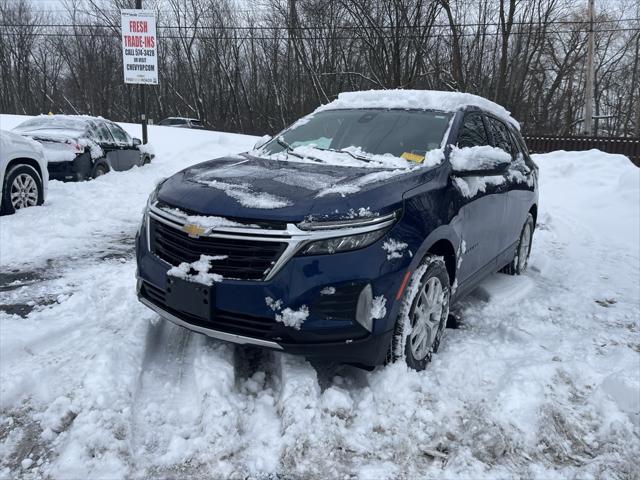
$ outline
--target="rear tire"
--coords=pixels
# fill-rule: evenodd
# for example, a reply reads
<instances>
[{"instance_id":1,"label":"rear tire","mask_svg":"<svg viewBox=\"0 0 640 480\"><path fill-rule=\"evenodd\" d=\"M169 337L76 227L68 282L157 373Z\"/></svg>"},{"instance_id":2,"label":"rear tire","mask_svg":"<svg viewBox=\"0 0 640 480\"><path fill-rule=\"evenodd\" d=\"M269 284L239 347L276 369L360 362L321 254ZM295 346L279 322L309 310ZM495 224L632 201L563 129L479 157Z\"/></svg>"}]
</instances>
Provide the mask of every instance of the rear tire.
<instances>
[{"instance_id":1,"label":"rear tire","mask_svg":"<svg viewBox=\"0 0 640 480\"><path fill-rule=\"evenodd\" d=\"M413 274L404 295L397 320L392 343L388 357L389 361L397 361L403 359L410 368L419 371L424 370L439 347L446 327L449 311L450 289L449 278L444 259L438 256L428 255L420 266Z\"/></svg>"},{"instance_id":2,"label":"rear tire","mask_svg":"<svg viewBox=\"0 0 640 480\"><path fill-rule=\"evenodd\" d=\"M529 213L522 229L520 237L516 249L513 260L500 271L510 275L521 275L526 269L528 265L528 259L530 254L534 229L534 223L533 216Z\"/></svg>"},{"instance_id":3,"label":"rear tire","mask_svg":"<svg viewBox=\"0 0 640 480\"><path fill-rule=\"evenodd\" d=\"M109 172L109 168L104 162L100 162L95 165L92 171L91 177L95 179L99 177L100 176L104 175Z\"/></svg>"},{"instance_id":4,"label":"rear tire","mask_svg":"<svg viewBox=\"0 0 640 480\"><path fill-rule=\"evenodd\" d=\"M6 174L4 180L0 213L7 215L12 214L19 209L43 204L44 198L44 193L42 181L36 170L31 166L22 164L11 168Z\"/></svg>"}]
</instances>

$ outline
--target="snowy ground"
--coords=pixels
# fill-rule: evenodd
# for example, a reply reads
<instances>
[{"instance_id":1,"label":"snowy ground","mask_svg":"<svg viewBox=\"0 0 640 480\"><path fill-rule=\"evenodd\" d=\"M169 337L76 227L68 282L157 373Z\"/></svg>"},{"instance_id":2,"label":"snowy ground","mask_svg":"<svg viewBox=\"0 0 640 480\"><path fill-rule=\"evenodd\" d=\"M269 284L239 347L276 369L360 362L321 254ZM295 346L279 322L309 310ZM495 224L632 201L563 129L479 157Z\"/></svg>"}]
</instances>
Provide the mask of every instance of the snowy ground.
<instances>
[{"instance_id":1,"label":"snowy ground","mask_svg":"<svg viewBox=\"0 0 640 480\"><path fill-rule=\"evenodd\" d=\"M459 307L462 327L449 331L429 370L418 374L397 363L370 373L350 368L315 368L301 358L269 352L244 350L186 331L160 320L135 298L133 239L145 200L156 181L191 163L252 147L253 137L154 127L149 131L157 156L151 165L78 184L51 183L47 204L0 219L0 478L238 478L272 476L300 478L545 478L638 478L640 439L640 171L623 157L597 153L558 153L535 156L541 168L541 205L529 272L520 278L495 275ZM16 125L17 117L0 115L0 129ZM126 126L135 135L138 127Z\"/></svg>"}]
</instances>

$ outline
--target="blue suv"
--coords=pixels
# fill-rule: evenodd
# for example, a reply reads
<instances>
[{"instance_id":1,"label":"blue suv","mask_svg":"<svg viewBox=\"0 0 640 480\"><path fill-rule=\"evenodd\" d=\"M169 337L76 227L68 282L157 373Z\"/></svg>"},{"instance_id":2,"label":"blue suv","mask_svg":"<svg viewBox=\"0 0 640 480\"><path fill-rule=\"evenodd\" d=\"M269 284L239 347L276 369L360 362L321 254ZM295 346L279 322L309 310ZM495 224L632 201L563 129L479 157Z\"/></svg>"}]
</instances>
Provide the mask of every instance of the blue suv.
<instances>
[{"instance_id":1,"label":"blue suv","mask_svg":"<svg viewBox=\"0 0 640 480\"><path fill-rule=\"evenodd\" d=\"M439 347L451 304L472 291L484 277L498 271L520 275L526 268L536 221L538 197L538 170L527 151L517 124L501 106L470 94L423 91L370 91L345 93L247 153L208 161L186 169L161 182L150 196L137 239L137 288L140 301L169 321L214 338L369 368L402 358L412 369L423 370Z\"/></svg>"}]
</instances>

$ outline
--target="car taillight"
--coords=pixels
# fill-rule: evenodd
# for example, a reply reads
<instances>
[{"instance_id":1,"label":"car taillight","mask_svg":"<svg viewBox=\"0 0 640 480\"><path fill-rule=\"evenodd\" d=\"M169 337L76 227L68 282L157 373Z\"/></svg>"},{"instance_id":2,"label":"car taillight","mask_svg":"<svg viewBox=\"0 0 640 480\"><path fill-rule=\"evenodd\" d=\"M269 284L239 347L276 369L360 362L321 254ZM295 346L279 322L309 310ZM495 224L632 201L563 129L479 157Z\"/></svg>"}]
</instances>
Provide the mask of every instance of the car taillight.
<instances>
[{"instance_id":1,"label":"car taillight","mask_svg":"<svg viewBox=\"0 0 640 480\"><path fill-rule=\"evenodd\" d=\"M85 149L81 144L77 143L73 143L72 142L71 147L74 153L79 154L84 153Z\"/></svg>"}]
</instances>

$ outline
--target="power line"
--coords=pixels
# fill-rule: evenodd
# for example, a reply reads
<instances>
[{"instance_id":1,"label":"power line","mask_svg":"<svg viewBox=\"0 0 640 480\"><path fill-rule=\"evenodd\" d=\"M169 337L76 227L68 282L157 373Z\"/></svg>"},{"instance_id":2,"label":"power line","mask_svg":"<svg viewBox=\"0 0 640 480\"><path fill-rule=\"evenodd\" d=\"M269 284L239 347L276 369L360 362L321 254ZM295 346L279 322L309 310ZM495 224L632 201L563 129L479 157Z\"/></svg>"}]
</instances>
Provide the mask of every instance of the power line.
<instances>
[{"instance_id":1,"label":"power line","mask_svg":"<svg viewBox=\"0 0 640 480\"><path fill-rule=\"evenodd\" d=\"M77 32L72 34L51 32L10 32L2 31L0 36L8 36L47 37L68 37L72 38L79 37L103 37L120 38L119 34L113 33L87 33ZM288 36L250 36L244 35L208 36L197 35L195 39L202 40L284 40ZM375 36L376 40L418 39L447 37L451 37L451 34L431 34L427 35L403 35L399 37L395 36ZM360 40L364 38L363 36L317 36L313 37L305 36L298 39L305 40ZM624 28L622 29L611 29L599 30L598 33L632 31L640 31L640 28ZM172 34L174 35L156 35L160 39L184 39L184 36ZM567 34L576 33L576 31L568 30L563 31L550 31L546 32L547 35L558 34ZM530 35L530 32L511 32L510 36L521 35ZM486 32L485 35L494 36L499 36L502 32ZM461 33L456 36L475 36L478 34L472 33Z\"/></svg>"},{"instance_id":2,"label":"power line","mask_svg":"<svg viewBox=\"0 0 640 480\"><path fill-rule=\"evenodd\" d=\"M235 30L251 31L255 30L288 31L297 30L304 31L329 29L325 26L229 26L225 25L215 26L208 25L194 26L164 25L157 25L158 29L226 30L237 31ZM26 28L30 27L63 28L93 28L107 25L87 24L76 24L50 23L48 24L0 24L0 27L8 28L9 27ZM513 25L524 26L545 26L550 24L559 25L579 25L590 26L590 22L586 20L584 21L549 21L544 23L532 22L514 22ZM451 28L448 23L436 23L424 25L386 26L376 26L377 29L389 29L408 30L430 28ZM478 27L500 27L501 23L472 23L453 25L457 28ZM640 21L640 18L627 18L615 20L602 20L594 22L594 24L600 23L604 24L626 22L633 22ZM343 26L336 26L334 30L361 30L363 27L352 25L347 25Z\"/></svg>"}]
</instances>

